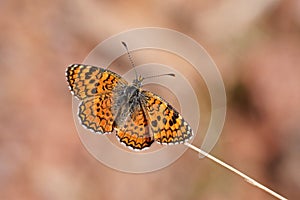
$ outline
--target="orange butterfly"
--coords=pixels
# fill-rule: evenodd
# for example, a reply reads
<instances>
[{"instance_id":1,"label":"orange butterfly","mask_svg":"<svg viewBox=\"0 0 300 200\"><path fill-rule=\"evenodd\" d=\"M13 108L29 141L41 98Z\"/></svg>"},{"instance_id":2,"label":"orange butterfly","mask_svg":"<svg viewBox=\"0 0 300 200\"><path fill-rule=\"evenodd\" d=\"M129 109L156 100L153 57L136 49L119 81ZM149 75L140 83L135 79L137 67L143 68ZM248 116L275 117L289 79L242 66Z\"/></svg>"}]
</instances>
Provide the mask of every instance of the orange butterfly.
<instances>
[{"instance_id":1,"label":"orange butterfly","mask_svg":"<svg viewBox=\"0 0 300 200\"><path fill-rule=\"evenodd\" d=\"M193 132L190 126L174 108L165 100L149 91L144 90L140 87L144 78L138 77L129 85L127 81L117 74L109 70L93 66L80 64L72 64L66 70L66 77L72 94L81 101L78 114L82 125L96 133L104 134L111 133L115 130L120 142L131 148L139 150L149 147L155 141L162 144L174 144L183 143L192 138ZM123 43L127 50L127 45Z\"/></svg>"}]
</instances>

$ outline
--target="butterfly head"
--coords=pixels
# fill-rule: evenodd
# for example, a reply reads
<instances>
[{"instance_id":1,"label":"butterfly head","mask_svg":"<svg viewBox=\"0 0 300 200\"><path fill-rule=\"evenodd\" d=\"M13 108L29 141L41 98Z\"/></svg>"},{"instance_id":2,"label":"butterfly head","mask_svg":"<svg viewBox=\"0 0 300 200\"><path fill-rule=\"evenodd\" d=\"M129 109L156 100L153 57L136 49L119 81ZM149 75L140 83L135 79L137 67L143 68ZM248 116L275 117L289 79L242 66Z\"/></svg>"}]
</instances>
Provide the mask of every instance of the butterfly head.
<instances>
[{"instance_id":1,"label":"butterfly head","mask_svg":"<svg viewBox=\"0 0 300 200\"><path fill-rule=\"evenodd\" d=\"M139 76L135 79L134 79L132 84L137 88L140 88L142 84L142 82L144 79L141 75Z\"/></svg>"}]
</instances>

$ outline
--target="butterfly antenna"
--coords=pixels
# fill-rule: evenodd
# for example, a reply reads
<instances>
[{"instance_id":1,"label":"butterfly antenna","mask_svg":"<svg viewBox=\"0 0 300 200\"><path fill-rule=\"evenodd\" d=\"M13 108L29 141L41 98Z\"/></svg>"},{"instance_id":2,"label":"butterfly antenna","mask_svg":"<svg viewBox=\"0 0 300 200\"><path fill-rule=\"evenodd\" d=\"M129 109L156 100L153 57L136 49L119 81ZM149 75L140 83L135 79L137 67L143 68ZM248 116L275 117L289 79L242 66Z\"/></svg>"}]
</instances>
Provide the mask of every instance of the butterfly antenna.
<instances>
[{"instance_id":1,"label":"butterfly antenna","mask_svg":"<svg viewBox=\"0 0 300 200\"><path fill-rule=\"evenodd\" d=\"M134 68L136 79L138 79L137 70L136 72L135 65L132 58L127 46L127 44L123 41L121 41L121 42L125 48L129 59L131 63L133 70Z\"/></svg>"},{"instance_id":2,"label":"butterfly antenna","mask_svg":"<svg viewBox=\"0 0 300 200\"><path fill-rule=\"evenodd\" d=\"M150 78L152 78L164 76L170 76L175 77L175 74L173 73L166 73L168 74L164 74L149 76L144 78L144 80Z\"/></svg>"}]
</instances>

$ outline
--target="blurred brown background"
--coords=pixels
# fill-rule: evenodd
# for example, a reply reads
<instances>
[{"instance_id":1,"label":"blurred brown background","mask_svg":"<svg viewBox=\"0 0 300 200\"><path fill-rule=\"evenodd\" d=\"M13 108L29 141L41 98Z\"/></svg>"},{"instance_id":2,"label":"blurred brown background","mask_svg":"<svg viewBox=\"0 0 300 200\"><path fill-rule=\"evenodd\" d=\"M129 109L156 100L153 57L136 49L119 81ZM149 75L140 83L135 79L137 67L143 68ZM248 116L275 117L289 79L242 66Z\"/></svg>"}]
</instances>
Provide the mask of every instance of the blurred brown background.
<instances>
[{"instance_id":1,"label":"blurred brown background","mask_svg":"<svg viewBox=\"0 0 300 200\"><path fill-rule=\"evenodd\" d=\"M189 150L171 166L156 172L137 175L117 172L99 163L83 147L77 135L72 116L72 101L64 76L65 67L72 63L80 63L97 44L112 35L131 28L154 26L174 29L192 37L206 48L218 66L223 76L228 97L228 110L224 130L212 154L235 166L290 199L300 199L300 179L300 133L300 0L285 1L273 0L255 1L193 1L189 0L143 1L132 0L124 1L69 1L0 0L0 165L0 199L162 199L208 199L212 200L235 199L275 199L249 184L225 169L206 159L199 160L196 153Z\"/></svg>"}]
</instances>

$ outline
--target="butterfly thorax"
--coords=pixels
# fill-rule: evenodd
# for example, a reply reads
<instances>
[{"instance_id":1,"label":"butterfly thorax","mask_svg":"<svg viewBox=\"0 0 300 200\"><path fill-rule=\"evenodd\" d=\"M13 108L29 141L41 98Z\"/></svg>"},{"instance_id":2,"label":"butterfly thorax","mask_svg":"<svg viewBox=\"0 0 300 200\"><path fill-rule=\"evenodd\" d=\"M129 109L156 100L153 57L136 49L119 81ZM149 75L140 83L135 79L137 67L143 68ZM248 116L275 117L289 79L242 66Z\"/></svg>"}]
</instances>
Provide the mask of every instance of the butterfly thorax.
<instances>
[{"instance_id":1,"label":"butterfly thorax","mask_svg":"<svg viewBox=\"0 0 300 200\"><path fill-rule=\"evenodd\" d=\"M140 88L139 88L134 85L128 85L130 86L126 87L126 90L125 88L123 95L125 96L122 98L126 98L128 102L130 102L134 99L139 96Z\"/></svg>"},{"instance_id":2,"label":"butterfly thorax","mask_svg":"<svg viewBox=\"0 0 300 200\"><path fill-rule=\"evenodd\" d=\"M115 92L117 95L114 96L114 100L115 104L112 108L112 112L115 113L116 118L115 120L116 126L121 127L122 127L130 113L133 113L137 105L141 104L140 103L139 98L140 100L141 90L141 86L142 78L138 78L133 81L132 84L118 88Z\"/></svg>"}]
</instances>

